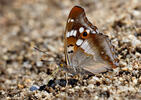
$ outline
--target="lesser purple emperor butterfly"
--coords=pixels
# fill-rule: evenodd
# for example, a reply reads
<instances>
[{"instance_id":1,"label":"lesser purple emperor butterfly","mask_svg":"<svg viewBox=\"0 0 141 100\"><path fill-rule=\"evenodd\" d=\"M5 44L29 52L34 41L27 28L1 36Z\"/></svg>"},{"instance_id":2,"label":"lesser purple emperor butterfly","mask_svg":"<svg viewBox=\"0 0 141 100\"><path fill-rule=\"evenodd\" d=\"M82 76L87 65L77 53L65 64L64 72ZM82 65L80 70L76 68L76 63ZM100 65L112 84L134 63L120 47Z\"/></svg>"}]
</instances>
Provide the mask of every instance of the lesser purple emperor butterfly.
<instances>
[{"instance_id":1,"label":"lesser purple emperor butterfly","mask_svg":"<svg viewBox=\"0 0 141 100\"><path fill-rule=\"evenodd\" d=\"M76 73L83 72L81 71L87 72L91 72L89 73L96 74L102 72L104 72L117 66L118 66L118 61L113 47L110 41L107 36L99 32L96 26L93 26L88 20L85 14L85 13L84 9L78 6L74 6L71 11L68 18L64 35L64 41L65 57L68 68L70 68Z\"/></svg>"}]
</instances>

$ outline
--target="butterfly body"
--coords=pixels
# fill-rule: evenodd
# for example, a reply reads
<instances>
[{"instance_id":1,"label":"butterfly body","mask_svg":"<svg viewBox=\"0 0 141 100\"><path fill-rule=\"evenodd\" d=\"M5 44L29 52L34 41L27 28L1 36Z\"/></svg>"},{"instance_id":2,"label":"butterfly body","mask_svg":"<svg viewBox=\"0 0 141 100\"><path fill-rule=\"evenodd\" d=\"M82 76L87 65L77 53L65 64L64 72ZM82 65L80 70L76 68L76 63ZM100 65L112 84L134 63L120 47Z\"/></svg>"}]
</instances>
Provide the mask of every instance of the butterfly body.
<instances>
[{"instance_id":1,"label":"butterfly body","mask_svg":"<svg viewBox=\"0 0 141 100\"><path fill-rule=\"evenodd\" d=\"M98 31L97 27L92 25L88 20L85 14L85 13L84 9L78 6L74 6L76 7L73 7L69 15L67 22L66 29L64 35L64 41L65 57L67 64L67 65L71 70L72 68L75 73L81 73L82 71L87 72L93 73L94 74L102 72L104 72L117 66L118 65L117 60L113 46L112 46L110 41L106 35L104 35Z\"/></svg>"}]
</instances>

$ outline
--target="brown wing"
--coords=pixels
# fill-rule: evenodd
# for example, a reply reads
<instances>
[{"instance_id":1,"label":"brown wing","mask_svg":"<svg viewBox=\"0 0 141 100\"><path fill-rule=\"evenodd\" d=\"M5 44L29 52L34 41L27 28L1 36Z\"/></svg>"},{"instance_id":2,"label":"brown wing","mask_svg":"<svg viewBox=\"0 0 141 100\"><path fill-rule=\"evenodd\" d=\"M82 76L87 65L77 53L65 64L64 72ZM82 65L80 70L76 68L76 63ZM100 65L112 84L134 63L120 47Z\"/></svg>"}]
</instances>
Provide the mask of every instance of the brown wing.
<instances>
[{"instance_id":1,"label":"brown wing","mask_svg":"<svg viewBox=\"0 0 141 100\"><path fill-rule=\"evenodd\" d=\"M94 27L90 22L88 22L86 17L85 14L84 9L78 6L74 6L76 7L73 7L71 11L67 20L65 31L64 36L64 41L65 57L68 65L72 66L71 62L73 51L74 53L77 49L76 43L77 41L80 37L80 33L79 31L80 27L86 27L84 28L88 27L91 31L94 31L96 34L97 32L93 30L98 30L97 29L95 25ZM89 27L87 26L91 26Z\"/></svg>"},{"instance_id":2,"label":"brown wing","mask_svg":"<svg viewBox=\"0 0 141 100\"><path fill-rule=\"evenodd\" d=\"M64 34L65 42L64 40L65 50L65 56L68 66L73 67L74 70L77 71L77 69L83 69L93 73L98 72L98 73L101 72L106 71L106 70L116 66L116 58L113 49L112 45L111 45L109 40L106 36L99 33L97 27L92 25L87 19L83 8L76 6L74 7L73 7L69 15L67 22L66 29Z\"/></svg>"}]
</instances>

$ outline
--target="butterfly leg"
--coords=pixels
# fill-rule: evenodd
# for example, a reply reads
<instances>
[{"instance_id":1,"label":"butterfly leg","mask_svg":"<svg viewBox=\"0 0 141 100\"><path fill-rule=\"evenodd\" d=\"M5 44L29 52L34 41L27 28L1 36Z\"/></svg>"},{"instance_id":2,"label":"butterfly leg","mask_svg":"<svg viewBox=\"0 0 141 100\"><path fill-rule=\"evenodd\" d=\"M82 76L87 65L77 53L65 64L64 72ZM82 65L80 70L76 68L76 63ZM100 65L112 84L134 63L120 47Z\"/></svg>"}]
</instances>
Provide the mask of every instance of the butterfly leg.
<instances>
[{"instance_id":1,"label":"butterfly leg","mask_svg":"<svg viewBox=\"0 0 141 100\"><path fill-rule=\"evenodd\" d=\"M73 69L76 74L76 69L73 65Z\"/></svg>"},{"instance_id":2,"label":"butterfly leg","mask_svg":"<svg viewBox=\"0 0 141 100\"><path fill-rule=\"evenodd\" d=\"M68 74L66 72L65 76L66 82L66 88L68 85Z\"/></svg>"}]
</instances>

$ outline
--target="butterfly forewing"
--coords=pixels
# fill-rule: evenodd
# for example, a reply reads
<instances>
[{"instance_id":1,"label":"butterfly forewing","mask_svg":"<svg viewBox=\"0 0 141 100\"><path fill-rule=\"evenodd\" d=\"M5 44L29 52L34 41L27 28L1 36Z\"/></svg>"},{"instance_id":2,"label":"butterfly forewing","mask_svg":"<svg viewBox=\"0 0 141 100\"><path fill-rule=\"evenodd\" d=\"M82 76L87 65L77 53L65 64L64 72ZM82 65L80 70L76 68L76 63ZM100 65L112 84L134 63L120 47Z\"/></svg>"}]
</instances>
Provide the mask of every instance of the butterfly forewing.
<instances>
[{"instance_id":1,"label":"butterfly forewing","mask_svg":"<svg viewBox=\"0 0 141 100\"><path fill-rule=\"evenodd\" d=\"M81 71L81 69L85 70L94 74L97 73L104 72L111 68L117 66L115 65L116 59L113 47L110 43L108 37L98 32L98 31L97 27L92 25L88 20L86 17L84 10L84 9L78 6L74 6L76 7L73 7L69 15L67 22L66 29L64 35L65 40L64 42L65 52L65 56L67 64L69 67L73 68L76 73Z\"/></svg>"}]
</instances>

